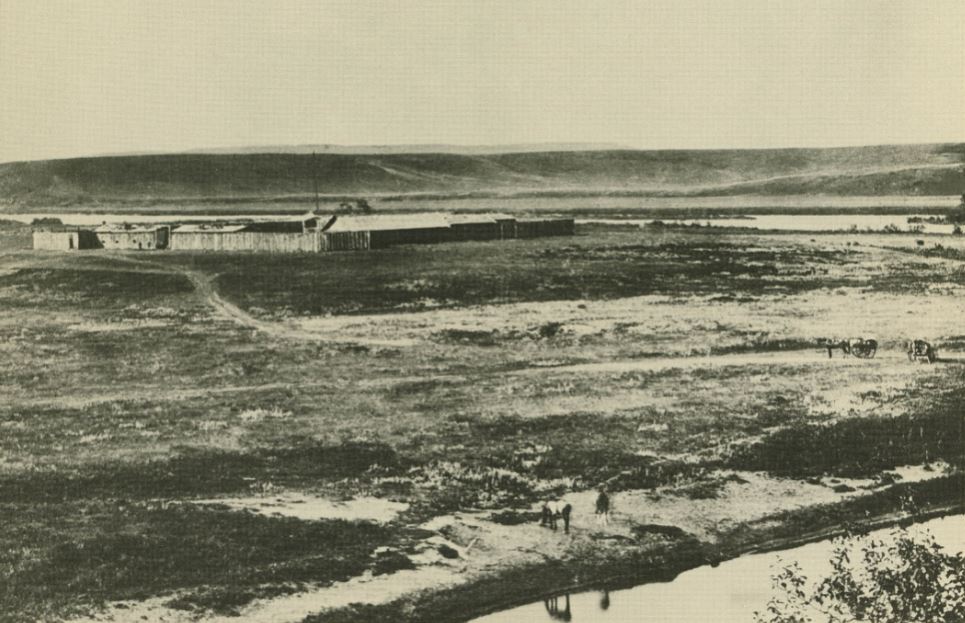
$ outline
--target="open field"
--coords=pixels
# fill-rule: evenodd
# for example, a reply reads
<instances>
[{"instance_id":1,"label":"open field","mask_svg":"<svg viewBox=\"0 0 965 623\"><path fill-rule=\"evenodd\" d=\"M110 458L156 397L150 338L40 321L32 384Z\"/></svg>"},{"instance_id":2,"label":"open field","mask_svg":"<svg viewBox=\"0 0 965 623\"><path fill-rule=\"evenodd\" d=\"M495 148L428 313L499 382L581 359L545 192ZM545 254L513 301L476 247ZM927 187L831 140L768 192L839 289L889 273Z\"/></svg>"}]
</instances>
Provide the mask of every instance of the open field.
<instances>
[{"instance_id":1,"label":"open field","mask_svg":"<svg viewBox=\"0 0 965 623\"><path fill-rule=\"evenodd\" d=\"M486 587L514 581L530 592L634 567L638 579L740 552L764 539L832 528L867 513L885 515L909 506L960 508L965 454L962 409L965 399L965 240L936 236L919 248L913 236L637 230L593 226L570 238L440 245L309 256L96 252L65 254L3 249L0 259L0 509L0 621L97 617L216 621L240 613L248 620L458 620L485 606ZM535 525L538 503L555 495L574 505L573 533L565 537ZM875 336L882 346L874 359L827 357L821 338ZM902 341L923 336L938 347L940 360L932 365L908 362ZM607 529L592 525L596 486L613 490L615 517Z\"/></svg>"}]
</instances>

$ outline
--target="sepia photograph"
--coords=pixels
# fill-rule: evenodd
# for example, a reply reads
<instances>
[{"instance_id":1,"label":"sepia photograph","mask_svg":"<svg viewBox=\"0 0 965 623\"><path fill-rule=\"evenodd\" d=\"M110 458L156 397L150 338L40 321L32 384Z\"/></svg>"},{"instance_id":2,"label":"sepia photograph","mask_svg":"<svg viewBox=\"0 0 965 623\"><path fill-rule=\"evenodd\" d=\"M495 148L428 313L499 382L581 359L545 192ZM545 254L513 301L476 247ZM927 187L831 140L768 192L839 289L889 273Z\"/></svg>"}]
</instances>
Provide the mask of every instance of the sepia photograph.
<instances>
[{"instance_id":1,"label":"sepia photograph","mask_svg":"<svg viewBox=\"0 0 965 623\"><path fill-rule=\"evenodd\" d=\"M957 0L0 0L0 623L965 623L965 2Z\"/></svg>"}]
</instances>

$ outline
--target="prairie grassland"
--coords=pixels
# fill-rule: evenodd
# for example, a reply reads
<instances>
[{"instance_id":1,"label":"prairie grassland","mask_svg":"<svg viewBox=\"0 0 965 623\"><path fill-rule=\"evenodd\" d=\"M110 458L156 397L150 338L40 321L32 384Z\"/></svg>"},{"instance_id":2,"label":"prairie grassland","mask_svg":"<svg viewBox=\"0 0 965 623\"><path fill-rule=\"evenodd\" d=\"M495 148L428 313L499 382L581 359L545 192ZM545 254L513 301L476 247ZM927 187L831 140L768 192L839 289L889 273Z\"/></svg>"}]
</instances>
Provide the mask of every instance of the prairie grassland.
<instances>
[{"instance_id":1,"label":"prairie grassland","mask_svg":"<svg viewBox=\"0 0 965 623\"><path fill-rule=\"evenodd\" d=\"M0 610L9 620L55 618L104 601L162 596L173 610L243 612L250 600L294 593L353 577L414 567L433 520L453 513L496 512L510 523L546 495L588 496L601 483L627 498L652 495L647 504L680 527L704 511L701 502L787 482L800 496L762 497L758 506L774 513L834 498L842 479L866 479L870 492L891 469L924 464L955 473L963 463L964 336L961 326L965 272L955 249L918 250L913 238L628 231L595 227L574 238L400 248L361 254L295 256L153 253L8 253L0 259L0 508L7 529L0 539ZM274 490L337 500L368 497L401 502L407 509L388 523L264 516L189 503L218 496L270 496ZM882 343L876 359L828 358L819 338L873 335ZM516 559L496 545L531 533L488 522L479 534L499 535L479 547L505 567ZM932 366L910 363L901 350L901 340L922 335L937 345L942 359ZM227 315L197 283L205 283L240 311Z\"/></svg>"},{"instance_id":2,"label":"prairie grassland","mask_svg":"<svg viewBox=\"0 0 965 623\"><path fill-rule=\"evenodd\" d=\"M296 315L390 313L504 303L612 299L654 294L680 296L707 294L728 297L785 294L863 285L870 275L887 276L888 282L871 284L877 289L914 287L922 267L942 274L941 266L918 266L909 258L896 259L887 253L860 252L841 243L828 248L791 236L766 239L738 235L722 239L717 233L697 234L653 231L641 235L640 231L586 227L593 235L543 240L399 247L364 253L290 256L275 256L171 253L165 260L216 277L217 288L232 301L259 314ZM871 259L885 259L885 266L872 267Z\"/></svg>"}]
</instances>

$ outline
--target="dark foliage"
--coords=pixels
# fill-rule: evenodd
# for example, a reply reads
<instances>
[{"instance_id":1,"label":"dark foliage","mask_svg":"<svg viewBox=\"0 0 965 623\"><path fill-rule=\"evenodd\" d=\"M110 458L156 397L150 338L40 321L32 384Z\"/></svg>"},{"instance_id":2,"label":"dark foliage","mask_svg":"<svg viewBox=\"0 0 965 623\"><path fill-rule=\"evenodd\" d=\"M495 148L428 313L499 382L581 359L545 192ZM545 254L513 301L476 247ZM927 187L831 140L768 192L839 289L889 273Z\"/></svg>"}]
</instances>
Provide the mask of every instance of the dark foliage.
<instances>
[{"instance_id":1,"label":"dark foliage","mask_svg":"<svg viewBox=\"0 0 965 623\"><path fill-rule=\"evenodd\" d=\"M219 591L201 591L196 598L182 597L182 606L211 607L217 603L230 610L256 595L250 589L263 582L334 581L356 575L366 567L370 551L392 539L390 529L372 524L331 521L309 522L182 505L75 503L48 513L43 506L0 506L5 530L1 536L4 568L17 570L6 574L0 585L0 612L25 616L34 608L108 599L140 598L170 590L201 585L225 587Z\"/></svg>"},{"instance_id":2,"label":"dark foliage","mask_svg":"<svg viewBox=\"0 0 965 623\"><path fill-rule=\"evenodd\" d=\"M107 498L149 498L166 496L179 497L242 491L250 487L254 479L281 484L312 484L322 480L333 480L358 476L375 467L390 471L400 469L400 463L396 453L384 444L364 442L348 442L334 445L303 444L292 447L258 449L250 453L187 449L175 458L147 463L102 464L94 466L82 473L40 472L0 477L0 498L7 502L53 502L96 497Z\"/></svg>"},{"instance_id":3,"label":"dark foliage","mask_svg":"<svg viewBox=\"0 0 965 623\"><path fill-rule=\"evenodd\" d=\"M906 414L890 418L870 417L857 417L826 424L794 423L754 444L737 450L728 462L729 466L738 469L767 471L779 476L804 477L825 474L848 476L868 476L900 465L919 464L941 459L960 465L965 457L965 422L961 392L954 392L929 411L921 414Z\"/></svg>"}]
</instances>

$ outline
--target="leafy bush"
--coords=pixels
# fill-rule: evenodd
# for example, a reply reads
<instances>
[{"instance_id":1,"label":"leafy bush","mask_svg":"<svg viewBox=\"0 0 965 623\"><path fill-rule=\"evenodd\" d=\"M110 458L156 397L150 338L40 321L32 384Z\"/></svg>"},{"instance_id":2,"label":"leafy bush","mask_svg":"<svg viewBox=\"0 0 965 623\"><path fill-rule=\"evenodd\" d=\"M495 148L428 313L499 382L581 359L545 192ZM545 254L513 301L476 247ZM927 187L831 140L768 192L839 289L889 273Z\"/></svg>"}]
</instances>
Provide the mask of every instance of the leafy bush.
<instances>
[{"instance_id":1,"label":"leafy bush","mask_svg":"<svg viewBox=\"0 0 965 623\"><path fill-rule=\"evenodd\" d=\"M63 224L62 219L55 217L41 217L37 218L34 218L31 223L31 226L38 227L49 226L62 226Z\"/></svg>"},{"instance_id":2,"label":"leafy bush","mask_svg":"<svg viewBox=\"0 0 965 623\"><path fill-rule=\"evenodd\" d=\"M832 572L812 587L798 565L793 563L778 571L772 578L773 596L768 603L766 611L754 613L757 623L805 623L809 621L827 621L831 623L850 623L856 621L872 621L876 623L946 623L965 620L965 556L947 554L929 533L919 537L903 529L897 529L886 539L848 537L838 541L831 556Z\"/></svg>"},{"instance_id":3,"label":"leafy bush","mask_svg":"<svg viewBox=\"0 0 965 623\"><path fill-rule=\"evenodd\" d=\"M540 338L547 339L555 337L562 331L563 325L562 323L553 321L554 322L548 322L543 324L538 327L538 334Z\"/></svg>"},{"instance_id":4,"label":"leafy bush","mask_svg":"<svg viewBox=\"0 0 965 623\"><path fill-rule=\"evenodd\" d=\"M375 559L372 570L373 575L384 575L393 573L397 571L414 569L417 567L410 558L398 550L392 549L385 549L376 553Z\"/></svg>"}]
</instances>

